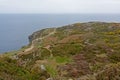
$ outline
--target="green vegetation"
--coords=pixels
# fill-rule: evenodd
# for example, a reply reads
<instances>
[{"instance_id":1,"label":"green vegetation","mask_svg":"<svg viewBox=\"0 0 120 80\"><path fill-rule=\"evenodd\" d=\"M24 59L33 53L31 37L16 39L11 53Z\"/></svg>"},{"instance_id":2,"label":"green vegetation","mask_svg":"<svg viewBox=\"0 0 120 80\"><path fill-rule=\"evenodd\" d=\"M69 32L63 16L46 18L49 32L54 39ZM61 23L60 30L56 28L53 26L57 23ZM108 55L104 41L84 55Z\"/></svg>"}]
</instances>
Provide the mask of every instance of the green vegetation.
<instances>
[{"instance_id":1,"label":"green vegetation","mask_svg":"<svg viewBox=\"0 0 120 80\"><path fill-rule=\"evenodd\" d=\"M3 54L0 55L0 80L45 80L49 78L53 80L69 80L67 79L76 80L120 80L120 23L114 23L94 22L89 22L87 23L78 23L57 28L49 28L45 29L35 32L30 36L29 35L30 43L28 46L23 46L20 50L16 51L7 52ZM33 49L30 49L32 45ZM43 67L40 66L43 65ZM44 67L45 69L42 68Z\"/></svg>"},{"instance_id":2,"label":"green vegetation","mask_svg":"<svg viewBox=\"0 0 120 80\"><path fill-rule=\"evenodd\" d=\"M55 56L60 56L69 55L67 56L72 55L79 54L82 49L82 48L81 44L77 43L73 44L74 43L64 43L66 44L62 43L64 44L61 43L57 45L54 45L56 46L52 48L52 51Z\"/></svg>"},{"instance_id":3,"label":"green vegetation","mask_svg":"<svg viewBox=\"0 0 120 80\"><path fill-rule=\"evenodd\" d=\"M24 80L28 79L31 80L32 78L32 74L31 76L30 72L23 68L18 66L19 65L15 65L17 64L16 60L13 60L7 57L3 57L5 58L1 58L0 61L0 79L3 80L13 80L11 79L18 80L22 80L20 79Z\"/></svg>"},{"instance_id":4,"label":"green vegetation","mask_svg":"<svg viewBox=\"0 0 120 80\"><path fill-rule=\"evenodd\" d=\"M66 56L62 57L59 56L55 57L56 62L59 63L68 63L72 61L70 57L64 57Z\"/></svg>"},{"instance_id":5,"label":"green vegetation","mask_svg":"<svg viewBox=\"0 0 120 80\"><path fill-rule=\"evenodd\" d=\"M54 78L55 76L56 78L57 72L56 68L54 68L54 67L50 65L46 65L46 70L50 75L50 76Z\"/></svg>"}]
</instances>

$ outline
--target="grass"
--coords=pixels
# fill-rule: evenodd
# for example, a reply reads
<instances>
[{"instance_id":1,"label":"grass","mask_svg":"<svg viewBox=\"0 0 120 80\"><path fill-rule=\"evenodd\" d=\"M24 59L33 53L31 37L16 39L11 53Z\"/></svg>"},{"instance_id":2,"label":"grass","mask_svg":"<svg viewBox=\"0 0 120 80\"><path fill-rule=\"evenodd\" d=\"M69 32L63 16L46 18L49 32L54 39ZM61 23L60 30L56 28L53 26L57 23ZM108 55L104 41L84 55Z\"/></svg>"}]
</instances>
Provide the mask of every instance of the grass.
<instances>
[{"instance_id":1,"label":"grass","mask_svg":"<svg viewBox=\"0 0 120 80\"><path fill-rule=\"evenodd\" d=\"M57 69L56 68L51 65L53 64L49 65L46 65L46 69L48 73L49 73L51 77L57 77L55 76L59 73L57 73Z\"/></svg>"},{"instance_id":2,"label":"grass","mask_svg":"<svg viewBox=\"0 0 120 80\"><path fill-rule=\"evenodd\" d=\"M30 72L23 68L18 66L17 65L16 61L9 58L10 57L4 57L6 58L1 58L0 61L0 75L1 73L0 78L1 80L2 78L6 80L15 80L15 79L18 80L27 80L27 79L31 80L32 76L30 73ZM5 77L6 76L8 77ZM8 79L8 78L9 78L10 79Z\"/></svg>"},{"instance_id":3,"label":"grass","mask_svg":"<svg viewBox=\"0 0 120 80\"><path fill-rule=\"evenodd\" d=\"M68 57L62 57L58 56L56 57L55 58L56 62L59 63L67 63L72 61L72 59Z\"/></svg>"}]
</instances>

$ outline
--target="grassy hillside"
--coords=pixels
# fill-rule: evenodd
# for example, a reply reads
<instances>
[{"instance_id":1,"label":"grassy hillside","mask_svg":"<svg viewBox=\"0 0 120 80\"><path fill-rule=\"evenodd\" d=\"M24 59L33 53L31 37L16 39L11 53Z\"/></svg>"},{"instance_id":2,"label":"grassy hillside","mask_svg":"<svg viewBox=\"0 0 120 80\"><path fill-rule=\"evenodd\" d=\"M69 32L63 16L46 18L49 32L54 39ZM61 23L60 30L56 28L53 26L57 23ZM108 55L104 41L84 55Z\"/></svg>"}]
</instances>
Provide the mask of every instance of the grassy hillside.
<instances>
[{"instance_id":1,"label":"grassy hillside","mask_svg":"<svg viewBox=\"0 0 120 80\"><path fill-rule=\"evenodd\" d=\"M77 23L57 28L49 28L38 31L29 36L30 43L28 46L22 47L19 51L11 52L6 53L1 55L0 62L0 80L44 80L48 79L53 80L120 80L120 28L120 23L114 23L94 22L89 22L87 23Z\"/></svg>"}]
</instances>

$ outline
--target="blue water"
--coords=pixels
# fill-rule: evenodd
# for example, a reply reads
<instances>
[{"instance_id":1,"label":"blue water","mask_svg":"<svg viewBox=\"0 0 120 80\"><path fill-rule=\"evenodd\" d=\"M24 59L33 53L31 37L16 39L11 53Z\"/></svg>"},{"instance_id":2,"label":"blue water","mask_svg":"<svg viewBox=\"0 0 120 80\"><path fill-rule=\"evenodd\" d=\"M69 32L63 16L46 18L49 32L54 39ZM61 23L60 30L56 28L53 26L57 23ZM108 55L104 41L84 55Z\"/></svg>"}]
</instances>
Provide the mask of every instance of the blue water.
<instances>
[{"instance_id":1,"label":"blue water","mask_svg":"<svg viewBox=\"0 0 120 80\"><path fill-rule=\"evenodd\" d=\"M23 46L28 44L28 36L37 30L50 27L57 27L78 22L100 21L103 22L120 22L120 14L0 14L0 53L7 52L7 51L16 50L22 47Z\"/></svg>"}]
</instances>

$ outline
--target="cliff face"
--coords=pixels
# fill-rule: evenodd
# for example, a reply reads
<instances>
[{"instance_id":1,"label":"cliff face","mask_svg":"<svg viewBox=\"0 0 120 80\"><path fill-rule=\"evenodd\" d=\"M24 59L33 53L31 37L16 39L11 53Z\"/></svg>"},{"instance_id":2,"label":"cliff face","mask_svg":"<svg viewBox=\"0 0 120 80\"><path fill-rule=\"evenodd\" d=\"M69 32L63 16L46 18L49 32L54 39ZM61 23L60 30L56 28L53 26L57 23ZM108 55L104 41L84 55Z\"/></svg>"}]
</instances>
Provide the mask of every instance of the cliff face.
<instances>
[{"instance_id":1,"label":"cliff face","mask_svg":"<svg viewBox=\"0 0 120 80\"><path fill-rule=\"evenodd\" d=\"M89 22L87 23L77 23L57 28L49 28L38 31L29 36L29 40L31 44L31 45L24 47L18 51L17 52L13 52L7 53L1 56L0 61L0 79L6 80L10 79L11 80L18 80L16 79L23 80L44 80L48 79L57 80L70 80L68 79L75 80L119 80L120 70L119 66L120 64L120 45L120 23L115 23L95 22ZM7 76L9 77L4 77Z\"/></svg>"}]
</instances>

